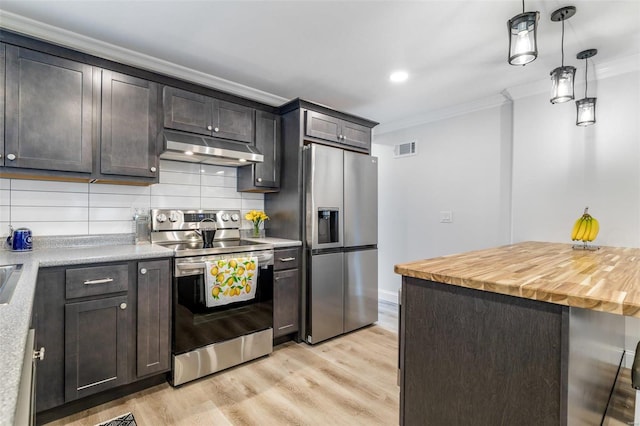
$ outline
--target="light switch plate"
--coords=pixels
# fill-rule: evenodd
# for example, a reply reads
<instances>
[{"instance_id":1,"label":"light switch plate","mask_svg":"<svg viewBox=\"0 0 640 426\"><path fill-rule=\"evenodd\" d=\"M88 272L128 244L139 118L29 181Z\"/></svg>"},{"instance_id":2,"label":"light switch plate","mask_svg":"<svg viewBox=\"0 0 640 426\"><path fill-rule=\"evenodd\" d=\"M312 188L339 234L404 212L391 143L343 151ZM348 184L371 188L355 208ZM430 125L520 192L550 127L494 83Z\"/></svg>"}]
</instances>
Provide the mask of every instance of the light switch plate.
<instances>
[{"instance_id":1,"label":"light switch plate","mask_svg":"<svg viewBox=\"0 0 640 426\"><path fill-rule=\"evenodd\" d=\"M440 222L443 223L451 223L453 222L452 211L440 211Z\"/></svg>"}]
</instances>

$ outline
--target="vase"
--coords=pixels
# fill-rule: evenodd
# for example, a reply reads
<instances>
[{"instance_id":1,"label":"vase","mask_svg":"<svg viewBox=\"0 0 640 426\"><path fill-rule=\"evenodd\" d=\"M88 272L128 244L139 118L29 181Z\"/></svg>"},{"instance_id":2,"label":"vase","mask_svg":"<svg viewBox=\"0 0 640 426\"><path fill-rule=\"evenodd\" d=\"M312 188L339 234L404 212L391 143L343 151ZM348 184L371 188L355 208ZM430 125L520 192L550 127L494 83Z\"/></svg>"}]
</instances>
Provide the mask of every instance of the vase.
<instances>
[{"instance_id":1,"label":"vase","mask_svg":"<svg viewBox=\"0 0 640 426\"><path fill-rule=\"evenodd\" d=\"M256 238L260 237L260 223L254 223L253 226L253 237Z\"/></svg>"}]
</instances>

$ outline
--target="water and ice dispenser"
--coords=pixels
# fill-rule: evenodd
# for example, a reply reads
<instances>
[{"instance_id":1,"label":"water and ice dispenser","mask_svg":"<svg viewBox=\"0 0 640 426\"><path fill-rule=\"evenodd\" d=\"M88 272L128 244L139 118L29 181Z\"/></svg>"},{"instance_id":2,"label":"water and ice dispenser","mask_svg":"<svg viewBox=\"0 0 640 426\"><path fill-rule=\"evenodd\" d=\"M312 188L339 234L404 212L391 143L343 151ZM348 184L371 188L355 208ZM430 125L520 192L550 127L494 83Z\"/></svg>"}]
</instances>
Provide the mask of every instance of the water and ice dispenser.
<instances>
[{"instance_id":1,"label":"water and ice dispenser","mask_svg":"<svg viewBox=\"0 0 640 426\"><path fill-rule=\"evenodd\" d=\"M319 208L317 212L317 220L318 224L317 231L317 240L318 244L336 243L339 242L339 209L331 208Z\"/></svg>"}]
</instances>

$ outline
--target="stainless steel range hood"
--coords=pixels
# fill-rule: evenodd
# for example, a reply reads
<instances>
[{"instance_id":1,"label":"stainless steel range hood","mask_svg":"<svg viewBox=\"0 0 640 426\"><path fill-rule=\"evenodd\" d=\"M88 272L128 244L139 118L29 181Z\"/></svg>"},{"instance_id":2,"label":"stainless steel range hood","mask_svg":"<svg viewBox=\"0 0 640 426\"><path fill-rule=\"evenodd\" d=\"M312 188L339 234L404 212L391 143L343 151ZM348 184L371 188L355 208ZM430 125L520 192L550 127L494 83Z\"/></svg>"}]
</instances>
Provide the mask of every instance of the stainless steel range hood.
<instances>
[{"instance_id":1,"label":"stainless steel range hood","mask_svg":"<svg viewBox=\"0 0 640 426\"><path fill-rule=\"evenodd\" d=\"M163 130L163 148L160 158L170 160L197 163L210 164L228 166L241 166L256 163L260 163L264 161L264 155L254 146L240 142L228 141L209 137L168 130Z\"/></svg>"}]
</instances>

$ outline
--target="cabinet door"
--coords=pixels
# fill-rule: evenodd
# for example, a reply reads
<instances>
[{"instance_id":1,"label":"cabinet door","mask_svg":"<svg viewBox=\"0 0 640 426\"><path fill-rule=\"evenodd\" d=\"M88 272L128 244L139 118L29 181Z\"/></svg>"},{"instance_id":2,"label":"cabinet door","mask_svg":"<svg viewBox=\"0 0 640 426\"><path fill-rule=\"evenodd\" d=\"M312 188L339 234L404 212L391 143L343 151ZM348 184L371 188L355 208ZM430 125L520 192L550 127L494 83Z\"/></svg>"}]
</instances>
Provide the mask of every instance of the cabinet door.
<instances>
[{"instance_id":1,"label":"cabinet door","mask_svg":"<svg viewBox=\"0 0 640 426\"><path fill-rule=\"evenodd\" d=\"M342 143L359 148L364 149L368 152L370 151L371 141L371 129L368 127L346 121L342 121L341 131L342 137Z\"/></svg>"},{"instance_id":2,"label":"cabinet door","mask_svg":"<svg viewBox=\"0 0 640 426\"><path fill-rule=\"evenodd\" d=\"M214 126L212 136L244 142L251 143L254 141L254 109L236 104L219 100L214 100L213 107L213 118Z\"/></svg>"},{"instance_id":3,"label":"cabinet door","mask_svg":"<svg viewBox=\"0 0 640 426\"><path fill-rule=\"evenodd\" d=\"M273 320L274 324L274 338L294 332L298 331L299 327L299 270L297 269L282 271L275 271L273 275L274 277L274 316Z\"/></svg>"},{"instance_id":4,"label":"cabinet door","mask_svg":"<svg viewBox=\"0 0 640 426\"><path fill-rule=\"evenodd\" d=\"M213 99L202 95L167 86L163 90L164 127L167 128L208 135L211 135L214 124L212 114Z\"/></svg>"},{"instance_id":5,"label":"cabinet door","mask_svg":"<svg viewBox=\"0 0 640 426\"><path fill-rule=\"evenodd\" d=\"M273 114L261 111L256 111L256 138L255 143L256 147L264 156L264 162L238 168L237 173L237 191L260 192L274 192L279 190L280 182L280 125L280 117Z\"/></svg>"},{"instance_id":6,"label":"cabinet door","mask_svg":"<svg viewBox=\"0 0 640 426\"><path fill-rule=\"evenodd\" d=\"M65 304L65 403L70 401L108 389L127 383L127 326L129 311L127 305L127 295L113 297Z\"/></svg>"},{"instance_id":7,"label":"cabinet door","mask_svg":"<svg viewBox=\"0 0 640 426\"><path fill-rule=\"evenodd\" d=\"M92 135L93 113L92 107L93 70L91 66L13 46L6 46L6 92L5 153L7 157L6 166L10 167L90 173L92 169Z\"/></svg>"},{"instance_id":8,"label":"cabinet door","mask_svg":"<svg viewBox=\"0 0 640 426\"><path fill-rule=\"evenodd\" d=\"M165 260L138 262L137 293L137 376L141 377L151 374L170 370L170 329L171 307L170 303L171 283L170 260Z\"/></svg>"},{"instance_id":9,"label":"cabinet door","mask_svg":"<svg viewBox=\"0 0 640 426\"><path fill-rule=\"evenodd\" d=\"M340 142L341 140L338 136L340 133L340 122L342 121L337 118L324 114L313 111L306 111L306 120L305 135L335 142Z\"/></svg>"},{"instance_id":10,"label":"cabinet door","mask_svg":"<svg viewBox=\"0 0 640 426\"><path fill-rule=\"evenodd\" d=\"M157 177L157 152L156 148L158 91L156 83L117 73L103 69L102 82L101 168L101 174L121 175L141 177Z\"/></svg>"}]
</instances>

